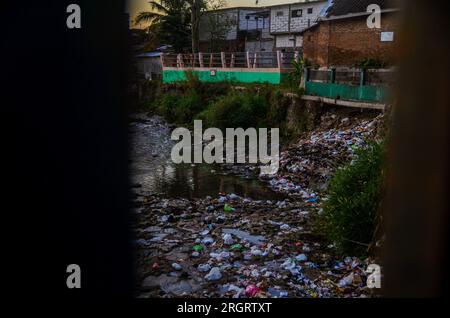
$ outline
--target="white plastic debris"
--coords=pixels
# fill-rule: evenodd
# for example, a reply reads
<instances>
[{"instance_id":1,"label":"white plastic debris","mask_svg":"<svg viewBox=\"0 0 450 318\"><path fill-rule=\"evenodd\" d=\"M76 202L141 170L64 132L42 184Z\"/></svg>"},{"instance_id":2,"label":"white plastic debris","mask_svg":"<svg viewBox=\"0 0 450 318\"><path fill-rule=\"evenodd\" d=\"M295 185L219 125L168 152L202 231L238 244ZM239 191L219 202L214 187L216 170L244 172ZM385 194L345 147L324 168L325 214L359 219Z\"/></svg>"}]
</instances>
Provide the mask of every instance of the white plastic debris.
<instances>
[{"instance_id":1,"label":"white plastic debris","mask_svg":"<svg viewBox=\"0 0 450 318\"><path fill-rule=\"evenodd\" d=\"M343 278L339 281L339 286L341 287L345 287L352 284L354 279L354 274L352 273L347 276Z\"/></svg>"},{"instance_id":2,"label":"white plastic debris","mask_svg":"<svg viewBox=\"0 0 450 318\"><path fill-rule=\"evenodd\" d=\"M219 268L217 267L215 267L210 270L210 271L205 277L206 280L209 281L214 281L218 280L222 278L222 275Z\"/></svg>"},{"instance_id":3,"label":"white plastic debris","mask_svg":"<svg viewBox=\"0 0 450 318\"><path fill-rule=\"evenodd\" d=\"M232 245L234 242L234 241L231 234L227 233L223 235L223 238L224 244L228 245Z\"/></svg>"},{"instance_id":4,"label":"white plastic debris","mask_svg":"<svg viewBox=\"0 0 450 318\"><path fill-rule=\"evenodd\" d=\"M305 262L307 260L307 256L304 254L300 254L298 255L297 255L295 259L298 261L303 262Z\"/></svg>"},{"instance_id":5,"label":"white plastic debris","mask_svg":"<svg viewBox=\"0 0 450 318\"><path fill-rule=\"evenodd\" d=\"M210 270L211 269L211 265L209 264L201 264L196 268L201 272L206 272Z\"/></svg>"}]
</instances>

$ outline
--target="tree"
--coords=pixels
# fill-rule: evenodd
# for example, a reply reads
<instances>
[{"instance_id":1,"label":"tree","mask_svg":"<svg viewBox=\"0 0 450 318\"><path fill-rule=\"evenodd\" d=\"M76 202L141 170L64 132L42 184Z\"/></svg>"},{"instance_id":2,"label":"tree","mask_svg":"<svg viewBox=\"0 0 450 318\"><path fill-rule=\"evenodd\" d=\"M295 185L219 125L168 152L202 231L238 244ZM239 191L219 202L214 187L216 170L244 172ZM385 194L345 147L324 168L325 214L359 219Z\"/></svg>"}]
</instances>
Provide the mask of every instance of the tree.
<instances>
[{"instance_id":1,"label":"tree","mask_svg":"<svg viewBox=\"0 0 450 318\"><path fill-rule=\"evenodd\" d=\"M174 49L178 52L182 51L184 47L188 46L190 35L190 45L193 53L197 53L199 46L199 26L201 17L209 10L215 10L223 7L227 4L225 0L157 0L149 2L153 11L144 12L140 12L135 19L135 23L147 22L161 24L158 28L160 33L161 41L172 44Z\"/></svg>"},{"instance_id":2,"label":"tree","mask_svg":"<svg viewBox=\"0 0 450 318\"><path fill-rule=\"evenodd\" d=\"M202 9L205 5L205 1L203 0L188 0L189 4L190 4L191 18L191 33L192 49L192 53L195 53L194 54L198 52L199 44L199 26L201 13Z\"/></svg>"},{"instance_id":3,"label":"tree","mask_svg":"<svg viewBox=\"0 0 450 318\"><path fill-rule=\"evenodd\" d=\"M189 39L191 34L190 21L189 17L190 11L188 4L185 0L157 0L153 1L148 1L151 7L151 11L140 12L135 19L135 23L138 24L144 22L151 23L147 30L155 36L156 36L161 44L171 44L176 52L181 52L186 47L190 46Z\"/></svg>"},{"instance_id":4,"label":"tree","mask_svg":"<svg viewBox=\"0 0 450 318\"><path fill-rule=\"evenodd\" d=\"M236 21L225 12L221 13L214 13L208 14L203 17L206 23L210 41L210 49L212 53L215 50L222 50L221 46L227 38L228 33L232 27L236 25Z\"/></svg>"}]
</instances>

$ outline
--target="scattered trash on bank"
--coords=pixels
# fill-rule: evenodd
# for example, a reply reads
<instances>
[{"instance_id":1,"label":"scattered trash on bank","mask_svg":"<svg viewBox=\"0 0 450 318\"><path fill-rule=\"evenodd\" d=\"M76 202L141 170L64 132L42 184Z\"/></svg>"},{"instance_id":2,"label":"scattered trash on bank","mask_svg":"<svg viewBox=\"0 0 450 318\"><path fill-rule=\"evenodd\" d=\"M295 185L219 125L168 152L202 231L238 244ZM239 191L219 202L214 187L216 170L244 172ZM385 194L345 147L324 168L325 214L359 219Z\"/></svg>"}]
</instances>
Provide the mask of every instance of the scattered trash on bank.
<instances>
[{"instance_id":1,"label":"scattered trash on bank","mask_svg":"<svg viewBox=\"0 0 450 318\"><path fill-rule=\"evenodd\" d=\"M364 145L366 138L374 138L382 119L379 115L376 119L353 123L344 120L342 128L321 129L311 133L280 155L280 171L275 177L259 176L272 190L285 195L285 199L276 200L257 200L232 193L223 193L215 198L209 197L199 199L163 198L156 194L143 196L136 200L135 245L137 250L138 286L139 297L232 297L265 298L306 297L310 298L331 297L369 297L373 292L366 287L367 274L364 269L375 260L337 256L334 246L312 231L312 221L321 211L320 204L331 177L339 165L353 160L355 148ZM249 165L243 168L253 170Z\"/></svg>"}]
</instances>

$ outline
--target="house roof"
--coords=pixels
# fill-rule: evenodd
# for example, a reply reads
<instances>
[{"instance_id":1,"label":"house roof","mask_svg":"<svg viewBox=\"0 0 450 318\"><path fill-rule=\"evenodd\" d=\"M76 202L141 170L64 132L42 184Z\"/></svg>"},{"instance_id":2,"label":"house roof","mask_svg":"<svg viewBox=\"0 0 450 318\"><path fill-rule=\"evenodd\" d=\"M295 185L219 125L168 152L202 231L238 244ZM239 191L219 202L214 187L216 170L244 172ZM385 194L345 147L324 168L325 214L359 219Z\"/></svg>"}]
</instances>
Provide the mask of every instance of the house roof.
<instances>
[{"instance_id":1,"label":"house roof","mask_svg":"<svg viewBox=\"0 0 450 318\"><path fill-rule=\"evenodd\" d=\"M269 5L263 7L263 8L268 9L276 8L278 7L293 6L302 5L307 6L311 6L309 5L325 2L329 1L327 0L308 0L310 1L300 2L293 2L281 4Z\"/></svg>"},{"instance_id":2,"label":"house roof","mask_svg":"<svg viewBox=\"0 0 450 318\"><path fill-rule=\"evenodd\" d=\"M161 56L162 53L160 52L155 51L153 52L147 52L136 55L136 57L140 58L145 57L157 57Z\"/></svg>"},{"instance_id":3,"label":"house roof","mask_svg":"<svg viewBox=\"0 0 450 318\"><path fill-rule=\"evenodd\" d=\"M300 34L304 34L307 31L313 30L319 25L321 21L326 20L330 20L350 18L355 17L368 15L367 8L370 4L376 4L380 6L382 12L387 12L394 11L398 10L398 0L332 0L332 4L328 8L326 12L316 23L305 29L300 32Z\"/></svg>"},{"instance_id":4,"label":"house roof","mask_svg":"<svg viewBox=\"0 0 450 318\"><path fill-rule=\"evenodd\" d=\"M334 0L332 5L330 7L327 12L327 17L338 16L367 12L367 7L372 4L380 5L381 10L394 9L398 8L398 0Z\"/></svg>"}]
</instances>

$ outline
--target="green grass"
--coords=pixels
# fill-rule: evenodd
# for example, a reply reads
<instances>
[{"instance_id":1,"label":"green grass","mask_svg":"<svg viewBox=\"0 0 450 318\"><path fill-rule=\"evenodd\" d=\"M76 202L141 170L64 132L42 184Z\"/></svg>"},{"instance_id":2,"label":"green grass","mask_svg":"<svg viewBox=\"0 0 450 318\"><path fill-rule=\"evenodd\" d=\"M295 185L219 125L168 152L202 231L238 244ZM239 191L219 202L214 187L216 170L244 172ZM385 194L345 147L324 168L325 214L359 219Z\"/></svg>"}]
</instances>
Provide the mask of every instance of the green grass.
<instances>
[{"instance_id":1,"label":"green grass","mask_svg":"<svg viewBox=\"0 0 450 318\"><path fill-rule=\"evenodd\" d=\"M344 254L359 255L367 254L368 246L373 242L375 230L379 222L379 209L382 198L384 186L385 152L383 143L370 143L369 145L357 151L357 159L336 172L330 184L327 197L323 204L323 213L319 219L319 225L330 240L335 243L339 251Z\"/></svg>"}]
</instances>

